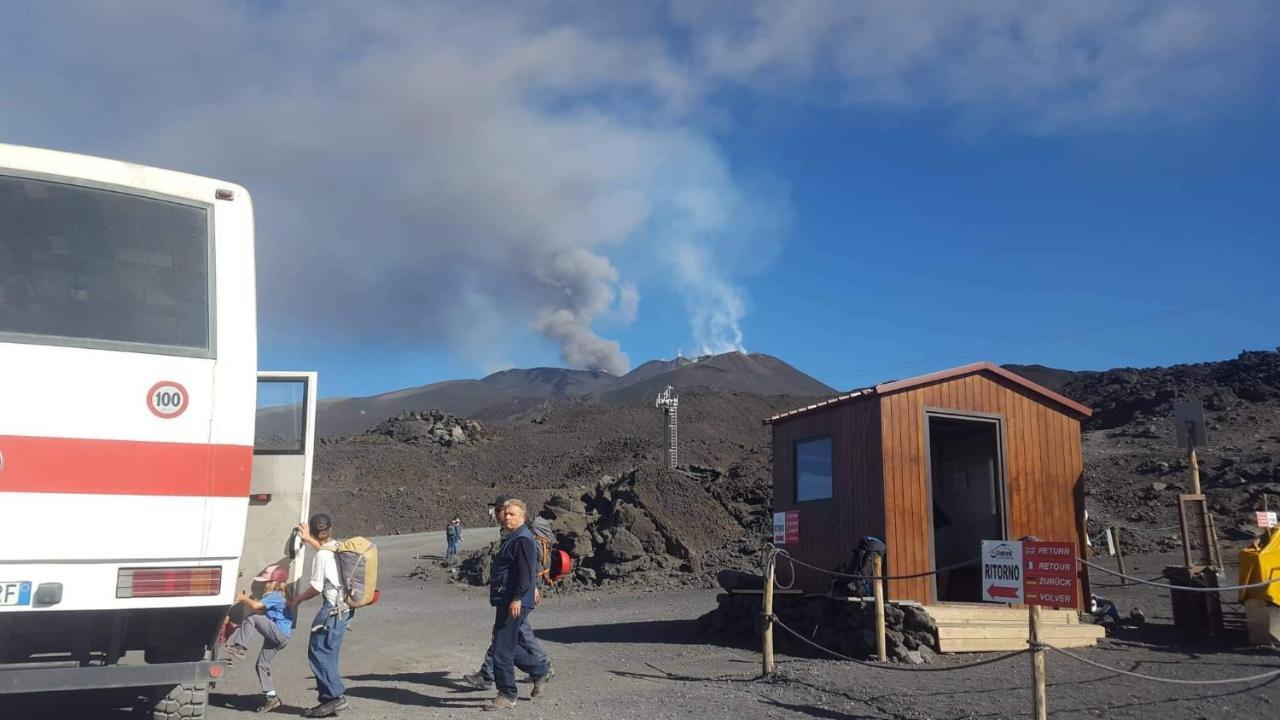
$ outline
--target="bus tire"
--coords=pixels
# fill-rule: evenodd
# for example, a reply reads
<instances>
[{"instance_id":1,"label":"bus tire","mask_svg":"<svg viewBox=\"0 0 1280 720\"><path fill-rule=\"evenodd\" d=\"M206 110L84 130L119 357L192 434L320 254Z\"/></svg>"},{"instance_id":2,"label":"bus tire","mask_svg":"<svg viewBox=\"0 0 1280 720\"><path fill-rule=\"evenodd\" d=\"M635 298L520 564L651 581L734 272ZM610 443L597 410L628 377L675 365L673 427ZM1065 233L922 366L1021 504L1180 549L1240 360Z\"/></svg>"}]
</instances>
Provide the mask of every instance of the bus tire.
<instances>
[{"instance_id":1,"label":"bus tire","mask_svg":"<svg viewBox=\"0 0 1280 720\"><path fill-rule=\"evenodd\" d=\"M208 685L203 683L197 684L188 684L184 683L173 687L163 696L156 701L152 709L151 720L203 720L206 716L206 709L208 690ZM163 688L159 692L165 692Z\"/></svg>"}]
</instances>

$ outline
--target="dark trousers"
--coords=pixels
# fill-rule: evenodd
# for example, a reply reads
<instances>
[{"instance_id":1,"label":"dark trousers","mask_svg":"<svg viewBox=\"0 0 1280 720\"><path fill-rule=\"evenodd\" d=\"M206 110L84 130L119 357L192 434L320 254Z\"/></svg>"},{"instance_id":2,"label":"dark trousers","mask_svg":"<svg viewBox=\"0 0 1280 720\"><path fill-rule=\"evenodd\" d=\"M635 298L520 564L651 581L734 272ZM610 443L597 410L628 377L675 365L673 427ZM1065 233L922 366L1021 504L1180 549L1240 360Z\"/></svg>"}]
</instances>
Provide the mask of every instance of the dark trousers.
<instances>
[{"instance_id":1,"label":"dark trousers","mask_svg":"<svg viewBox=\"0 0 1280 720\"><path fill-rule=\"evenodd\" d=\"M545 661L546 665L550 667L550 660L534 634L527 614L525 621L521 623L518 641L521 649L536 665ZM480 670L481 676L490 681L494 681L494 646L492 641L486 651Z\"/></svg>"},{"instance_id":2,"label":"dark trousers","mask_svg":"<svg viewBox=\"0 0 1280 720\"><path fill-rule=\"evenodd\" d=\"M313 621L308 650L308 658L311 669L316 679L318 697L321 704L345 695L345 687L339 671L339 652L352 614L348 611L336 615L332 613L333 608L326 603L321 608Z\"/></svg>"},{"instance_id":3,"label":"dark trousers","mask_svg":"<svg viewBox=\"0 0 1280 720\"><path fill-rule=\"evenodd\" d=\"M536 678L544 676L548 671L548 664L544 653L539 658L529 651L520 641L521 629L526 626L532 608L523 608L518 618L511 618L507 603L501 603L495 609L495 619L493 629L493 674L499 695L514 699L518 694L515 673L517 667Z\"/></svg>"}]
</instances>

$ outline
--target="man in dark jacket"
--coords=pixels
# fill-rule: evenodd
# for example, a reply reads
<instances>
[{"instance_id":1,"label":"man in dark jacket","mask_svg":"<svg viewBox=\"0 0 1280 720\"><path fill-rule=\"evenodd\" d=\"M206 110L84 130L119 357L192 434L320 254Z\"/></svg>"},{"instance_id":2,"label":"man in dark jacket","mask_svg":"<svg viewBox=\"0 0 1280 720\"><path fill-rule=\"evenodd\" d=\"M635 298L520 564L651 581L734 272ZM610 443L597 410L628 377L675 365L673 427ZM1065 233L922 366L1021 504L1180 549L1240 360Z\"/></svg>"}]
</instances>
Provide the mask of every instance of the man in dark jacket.
<instances>
[{"instance_id":1,"label":"man in dark jacket","mask_svg":"<svg viewBox=\"0 0 1280 720\"><path fill-rule=\"evenodd\" d=\"M521 627L520 643L524 652L529 655L536 665L545 657L548 669L543 685L554 676L555 672L551 665L551 660L533 634L531 627L526 621ZM493 658L493 646L492 641L487 649L480 669L474 673L464 675L462 680L477 690L485 690L494 687ZM501 522L505 512L506 503L513 498L508 495L499 495L491 507L492 515L498 519L501 535L504 540L510 532ZM535 587L535 606L540 604L541 598L540 591ZM526 518L526 527L529 524Z\"/></svg>"},{"instance_id":2,"label":"man in dark jacket","mask_svg":"<svg viewBox=\"0 0 1280 720\"><path fill-rule=\"evenodd\" d=\"M495 609L492 644L494 649L494 679L499 694L484 710L489 711L511 708L518 694L515 672L517 666L530 674L534 682L532 696L538 696L545 687L549 672L547 660L529 652L520 640L521 633L536 606L535 595L537 588L538 552L535 539L526 525L528 510L524 501L513 499L505 503L502 524L509 532L495 558L490 586L490 601Z\"/></svg>"}]
</instances>

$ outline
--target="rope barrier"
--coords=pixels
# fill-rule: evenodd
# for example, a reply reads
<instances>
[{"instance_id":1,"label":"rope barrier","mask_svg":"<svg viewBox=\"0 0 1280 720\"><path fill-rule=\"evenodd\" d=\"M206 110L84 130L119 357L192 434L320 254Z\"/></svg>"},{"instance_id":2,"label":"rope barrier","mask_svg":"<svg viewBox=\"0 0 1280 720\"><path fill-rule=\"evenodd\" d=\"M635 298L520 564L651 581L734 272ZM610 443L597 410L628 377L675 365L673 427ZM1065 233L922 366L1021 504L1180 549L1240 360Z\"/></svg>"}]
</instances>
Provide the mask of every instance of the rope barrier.
<instances>
[{"instance_id":1,"label":"rope barrier","mask_svg":"<svg viewBox=\"0 0 1280 720\"><path fill-rule=\"evenodd\" d=\"M1031 649L1048 649L1095 668L1118 674L1161 683L1183 685L1209 686L1251 682L1274 678L1280 676L1280 669L1243 677L1206 680L1189 680L1157 677L1120 669L1101 663L1096 662L1052 645L1041 644Z\"/></svg>"},{"instance_id":2,"label":"rope barrier","mask_svg":"<svg viewBox=\"0 0 1280 720\"><path fill-rule=\"evenodd\" d=\"M1158 677L1121 669L1094 661L1050 644L1028 642L1028 649L1016 651L970 663L938 668L922 668L893 666L861 660L847 656L814 642L782 622L775 616L766 616L771 622L808 646L826 653L840 660L878 669L912 672L941 672L979 667L992 664L1036 650L1051 650L1077 661L1101 670L1117 674L1160 683L1184 685L1209 686L1253 682L1280 677L1280 669L1243 677L1203 680L1190 680Z\"/></svg>"},{"instance_id":3,"label":"rope barrier","mask_svg":"<svg viewBox=\"0 0 1280 720\"><path fill-rule=\"evenodd\" d=\"M779 550L775 549L772 552L768 562L774 567L775 571L774 580L775 584L779 589L786 590L791 590L794 586L796 578L796 573L794 565L789 566L790 572L790 580L784 585L778 581L776 571L777 563L776 561Z\"/></svg>"},{"instance_id":4,"label":"rope barrier","mask_svg":"<svg viewBox=\"0 0 1280 720\"><path fill-rule=\"evenodd\" d=\"M772 611L763 616L771 626L777 626L806 645L839 660L877 669L911 672L944 672L974 668L1001 662L1010 658L1038 651L1051 650L1083 664L1111 673L1159 683L1189 686L1215 686L1265 681L1280 677L1280 668L1244 677L1197 680L1159 677L1122 669L1094 661L1050 644L1028 640L1026 649L965 664L929 668L897 666L866 661L848 656L817 643L784 623ZM774 569L776 584L776 565L778 557L785 557L791 564L791 585L795 580L795 564L834 576L860 580L903 579L922 577L973 564L976 558L965 563L906 576L870 577L832 571L795 560L785 550L773 549L766 560ZM1191 592L1228 592L1263 587L1280 582L1280 577L1252 584L1214 588L1185 587L1156 582L1109 570L1081 558L1076 559L1084 565L1111 575L1158 587ZM766 663L766 674L770 666Z\"/></svg>"},{"instance_id":5,"label":"rope barrier","mask_svg":"<svg viewBox=\"0 0 1280 720\"><path fill-rule=\"evenodd\" d=\"M1181 525L1172 525L1170 526L1166 526L1154 528L1125 526L1116 526L1122 529L1126 530L1142 532L1142 531L1151 532L1165 532L1180 529Z\"/></svg>"},{"instance_id":6,"label":"rope barrier","mask_svg":"<svg viewBox=\"0 0 1280 720\"><path fill-rule=\"evenodd\" d=\"M775 615L765 616L774 624L808 645L841 660L878 669L912 672L940 672L972 668L995 663L1010 658L1026 654L1030 650L1019 650L999 656L961 665L956 665L945 667L925 668L896 666L861 660L847 656L825 647L809 639L780 621Z\"/></svg>"},{"instance_id":7,"label":"rope barrier","mask_svg":"<svg viewBox=\"0 0 1280 720\"><path fill-rule=\"evenodd\" d=\"M1120 573L1095 564L1081 558L1076 558L1079 562L1091 568L1108 574L1144 584L1176 591L1210 593L1230 592L1264 587L1280 582L1280 577L1249 584L1230 586L1207 588L1179 586L1144 579Z\"/></svg>"},{"instance_id":8,"label":"rope barrier","mask_svg":"<svg viewBox=\"0 0 1280 720\"><path fill-rule=\"evenodd\" d=\"M890 576L872 576L837 572L816 566L794 559L787 551L779 549L773 553L776 562L776 557L785 557L788 562L836 577L857 580L904 580L925 577L952 570L974 566L980 559L980 555L960 563L914 574Z\"/></svg>"}]
</instances>

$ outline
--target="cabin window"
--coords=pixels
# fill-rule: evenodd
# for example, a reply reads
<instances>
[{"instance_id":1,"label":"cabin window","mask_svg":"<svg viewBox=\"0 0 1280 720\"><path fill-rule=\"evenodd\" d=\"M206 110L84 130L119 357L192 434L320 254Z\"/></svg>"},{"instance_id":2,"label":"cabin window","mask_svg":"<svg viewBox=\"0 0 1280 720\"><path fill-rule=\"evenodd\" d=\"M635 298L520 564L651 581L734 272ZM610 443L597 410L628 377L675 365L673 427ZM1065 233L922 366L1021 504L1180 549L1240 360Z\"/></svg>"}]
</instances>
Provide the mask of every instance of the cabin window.
<instances>
[{"instance_id":1,"label":"cabin window","mask_svg":"<svg viewBox=\"0 0 1280 720\"><path fill-rule=\"evenodd\" d=\"M816 500L832 498L832 444L829 436L795 442L795 453L796 502Z\"/></svg>"}]
</instances>

